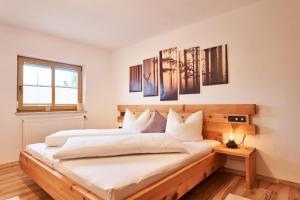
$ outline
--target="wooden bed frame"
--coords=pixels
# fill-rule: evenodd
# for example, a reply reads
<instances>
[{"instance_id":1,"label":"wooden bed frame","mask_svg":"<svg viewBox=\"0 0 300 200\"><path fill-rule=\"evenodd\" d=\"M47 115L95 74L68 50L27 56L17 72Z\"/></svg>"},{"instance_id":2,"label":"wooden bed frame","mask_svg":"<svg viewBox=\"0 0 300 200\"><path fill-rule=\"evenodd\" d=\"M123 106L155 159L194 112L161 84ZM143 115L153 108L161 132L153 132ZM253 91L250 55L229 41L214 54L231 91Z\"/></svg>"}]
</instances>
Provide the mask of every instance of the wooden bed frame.
<instances>
[{"instance_id":1,"label":"wooden bed frame","mask_svg":"<svg viewBox=\"0 0 300 200\"><path fill-rule=\"evenodd\" d=\"M204 114L204 118L203 137L207 139L214 139L223 142L222 133L232 131L241 132L252 135L256 133L255 125L251 125L251 116L255 114L255 104L227 104L225 105L119 105L118 110L121 115L117 117L119 122L123 120L124 113L127 108L137 114L141 113L147 108L152 110L157 110L163 114L166 115L170 107L180 114L184 118L196 111L203 110ZM218 154L214 152L182 168L132 195L127 198L131 200L136 199L140 200L159 199L178 199L212 173L224 165L226 159L226 155ZM27 174L42 188L55 199L59 199L64 200L68 199L77 200L81 199L88 200L101 200L102 198L75 182L43 163L26 152L20 152L20 165L23 171ZM246 121L242 123L232 123L228 122L228 116L244 116Z\"/></svg>"}]
</instances>

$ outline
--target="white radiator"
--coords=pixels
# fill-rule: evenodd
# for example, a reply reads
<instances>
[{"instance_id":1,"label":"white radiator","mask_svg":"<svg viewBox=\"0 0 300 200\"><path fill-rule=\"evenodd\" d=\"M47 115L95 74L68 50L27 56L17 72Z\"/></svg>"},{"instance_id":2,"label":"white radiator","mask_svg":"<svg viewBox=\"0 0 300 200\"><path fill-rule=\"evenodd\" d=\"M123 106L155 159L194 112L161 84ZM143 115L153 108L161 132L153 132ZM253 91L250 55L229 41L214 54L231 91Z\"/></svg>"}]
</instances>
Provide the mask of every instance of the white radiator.
<instances>
[{"instance_id":1,"label":"white radiator","mask_svg":"<svg viewBox=\"0 0 300 200\"><path fill-rule=\"evenodd\" d=\"M63 130L80 129L85 129L84 116L66 116L60 117L62 116L58 117L48 117L25 119L22 120L22 147L24 151L26 145L35 143L39 143L44 142L46 136L47 136L57 131Z\"/></svg>"}]
</instances>

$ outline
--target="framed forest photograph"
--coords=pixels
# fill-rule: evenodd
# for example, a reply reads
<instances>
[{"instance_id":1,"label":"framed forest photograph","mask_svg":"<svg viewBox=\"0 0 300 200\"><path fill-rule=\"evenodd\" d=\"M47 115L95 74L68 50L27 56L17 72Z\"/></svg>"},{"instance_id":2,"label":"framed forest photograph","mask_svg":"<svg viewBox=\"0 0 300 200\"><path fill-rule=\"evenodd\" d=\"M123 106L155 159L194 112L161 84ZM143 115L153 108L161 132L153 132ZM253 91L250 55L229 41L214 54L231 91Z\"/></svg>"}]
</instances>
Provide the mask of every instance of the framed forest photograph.
<instances>
[{"instance_id":1,"label":"framed forest photograph","mask_svg":"<svg viewBox=\"0 0 300 200\"><path fill-rule=\"evenodd\" d=\"M136 66L131 66L129 69L129 92L141 92L142 90L142 65L134 65Z\"/></svg>"},{"instance_id":2,"label":"framed forest photograph","mask_svg":"<svg viewBox=\"0 0 300 200\"><path fill-rule=\"evenodd\" d=\"M161 101L172 100L177 100L178 98L178 80L177 51L177 47L173 47L175 48L171 48L163 50L162 49L159 53L160 63L160 99Z\"/></svg>"},{"instance_id":3,"label":"framed forest photograph","mask_svg":"<svg viewBox=\"0 0 300 200\"><path fill-rule=\"evenodd\" d=\"M194 48L185 49L179 53L179 93L182 94L199 94L200 92L200 72L201 74L200 67L200 47L192 47Z\"/></svg>"},{"instance_id":4,"label":"framed forest photograph","mask_svg":"<svg viewBox=\"0 0 300 200\"><path fill-rule=\"evenodd\" d=\"M154 58L150 58L143 61L143 91L144 97L151 96L158 96L158 58L156 57L152 57Z\"/></svg>"},{"instance_id":5,"label":"framed forest photograph","mask_svg":"<svg viewBox=\"0 0 300 200\"><path fill-rule=\"evenodd\" d=\"M223 46L219 46L202 50L201 53L201 57L202 77L202 81L204 86L206 85L227 84L228 82L228 71L227 50L227 45L221 45Z\"/></svg>"}]
</instances>

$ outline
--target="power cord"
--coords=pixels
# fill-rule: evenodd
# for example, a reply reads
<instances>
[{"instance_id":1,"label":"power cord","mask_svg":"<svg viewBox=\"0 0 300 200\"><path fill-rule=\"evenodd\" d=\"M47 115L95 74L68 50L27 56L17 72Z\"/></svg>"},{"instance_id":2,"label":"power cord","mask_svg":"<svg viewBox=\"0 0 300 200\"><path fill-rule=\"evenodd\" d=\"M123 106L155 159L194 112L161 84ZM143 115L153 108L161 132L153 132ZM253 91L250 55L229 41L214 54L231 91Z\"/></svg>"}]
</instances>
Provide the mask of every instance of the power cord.
<instances>
[{"instance_id":1,"label":"power cord","mask_svg":"<svg viewBox=\"0 0 300 200\"><path fill-rule=\"evenodd\" d=\"M244 147L244 141L246 137L246 133L245 135L244 133L243 138L240 144L237 145L239 146L243 144Z\"/></svg>"}]
</instances>

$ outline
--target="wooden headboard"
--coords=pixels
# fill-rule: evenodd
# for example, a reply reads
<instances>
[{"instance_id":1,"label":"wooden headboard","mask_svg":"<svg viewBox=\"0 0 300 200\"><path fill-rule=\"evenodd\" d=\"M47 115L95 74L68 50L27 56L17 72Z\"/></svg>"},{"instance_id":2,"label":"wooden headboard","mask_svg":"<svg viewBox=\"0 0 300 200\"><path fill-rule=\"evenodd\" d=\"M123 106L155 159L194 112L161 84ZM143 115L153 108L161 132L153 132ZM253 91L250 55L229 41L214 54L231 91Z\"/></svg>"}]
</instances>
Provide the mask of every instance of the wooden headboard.
<instances>
[{"instance_id":1,"label":"wooden headboard","mask_svg":"<svg viewBox=\"0 0 300 200\"><path fill-rule=\"evenodd\" d=\"M183 119L195 112L201 110L204 112L204 116L203 137L207 139L214 139L223 142L222 134L229 132L240 133L250 135L256 135L256 126L251 123L251 118L256 112L256 104L184 104L182 105L118 105L117 108L119 112L118 120L119 122L123 120L123 117L127 108L131 110L134 114L138 115L146 109L150 109L152 111L156 110L166 117L170 108L174 110L181 115ZM236 122L235 120L239 118L243 118L243 122ZM230 121L233 120L234 122Z\"/></svg>"}]
</instances>

